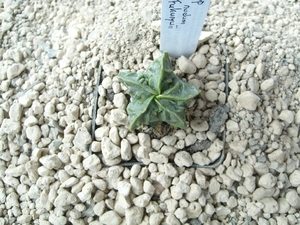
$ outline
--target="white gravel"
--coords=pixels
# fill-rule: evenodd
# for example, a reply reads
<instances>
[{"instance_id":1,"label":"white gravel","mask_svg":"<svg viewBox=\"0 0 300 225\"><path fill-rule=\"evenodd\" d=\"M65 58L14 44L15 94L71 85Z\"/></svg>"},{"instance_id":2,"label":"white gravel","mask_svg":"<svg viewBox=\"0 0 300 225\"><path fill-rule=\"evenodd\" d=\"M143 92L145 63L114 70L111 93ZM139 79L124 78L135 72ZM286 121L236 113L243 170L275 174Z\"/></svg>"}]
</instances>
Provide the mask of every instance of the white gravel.
<instances>
[{"instance_id":1,"label":"white gravel","mask_svg":"<svg viewBox=\"0 0 300 225\"><path fill-rule=\"evenodd\" d=\"M129 131L126 107L130 100L116 77L120 70L143 71L159 56L160 1L69 1L21 1L5 0L0 3L0 83L0 224L78 225L147 224L153 225L164 224L300 224L300 135L300 79L299 75L300 61L300 3L295 0L282 1L274 0L258 1L240 0L212 1L198 49L190 58L172 59L174 71L180 78L194 85L203 92L191 103L187 118L188 128L184 130L162 126L159 134L146 126L134 132ZM213 107L224 104L229 108L227 122L218 126L209 120ZM98 97L96 120L92 119L95 96L94 92L99 72L99 63L103 69L103 79L97 90ZM216 168L194 168L195 164L208 165L220 157L225 146L225 160ZM135 159L146 165L136 164L130 167L119 164ZM226 93L226 62L228 66L228 97ZM91 131L94 121L96 125L94 140ZM225 145L221 135L224 130L226 134Z\"/></svg>"}]
</instances>

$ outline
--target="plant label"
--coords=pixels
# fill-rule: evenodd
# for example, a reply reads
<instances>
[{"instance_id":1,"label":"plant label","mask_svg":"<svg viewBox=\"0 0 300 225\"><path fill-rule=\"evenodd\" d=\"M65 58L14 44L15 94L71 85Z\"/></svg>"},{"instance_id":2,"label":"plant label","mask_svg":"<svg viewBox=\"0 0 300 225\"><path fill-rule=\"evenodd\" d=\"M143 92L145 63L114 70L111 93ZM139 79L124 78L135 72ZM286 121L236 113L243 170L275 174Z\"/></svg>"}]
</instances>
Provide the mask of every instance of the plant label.
<instances>
[{"instance_id":1,"label":"plant label","mask_svg":"<svg viewBox=\"0 0 300 225\"><path fill-rule=\"evenodd\" d=\"M160 50L163 52L168 52L171 57L177 58L183 55L188 57L195 52L203 25L206 17L210 2L210 0L162 0L161 32L160 43Z\"/></svg>"}]
</instances>

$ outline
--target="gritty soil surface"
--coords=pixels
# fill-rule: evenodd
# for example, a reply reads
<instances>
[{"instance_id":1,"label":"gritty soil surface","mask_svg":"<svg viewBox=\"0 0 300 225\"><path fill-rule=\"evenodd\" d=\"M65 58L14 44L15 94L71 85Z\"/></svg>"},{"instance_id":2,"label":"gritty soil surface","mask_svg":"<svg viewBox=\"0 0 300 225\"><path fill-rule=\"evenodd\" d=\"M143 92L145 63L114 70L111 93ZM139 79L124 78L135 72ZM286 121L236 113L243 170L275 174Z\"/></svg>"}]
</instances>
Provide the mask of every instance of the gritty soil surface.
<instances>
[{"instance_id":1,"label":"gritty soil surface","mask_svg":"<svg viewBox=\"0 0 300 225\"><path fill-rule=\"evenodd\" d=\"M187 111L186 121L188 128L184 130L162 124L154 130L146 125L134 131L129 130L126 108L131 99L117 77L121 70L144 72L159 55L161 1L157 0L127 1L116 0L98 1L49 1L25 1L3 0L0 4L1 31L0 66L0 224L82 225L187 224L252 224L300 224L300 142L299 137L300 115L300 3L296 0L281 1L277 0L256 1L244 0L212 0L203 30L210 32L207 40L200 43L195 53L189 57L172 58L174 73L183 80L196 86L201 92L191 103Z\"/></svg>"}]
</instances>

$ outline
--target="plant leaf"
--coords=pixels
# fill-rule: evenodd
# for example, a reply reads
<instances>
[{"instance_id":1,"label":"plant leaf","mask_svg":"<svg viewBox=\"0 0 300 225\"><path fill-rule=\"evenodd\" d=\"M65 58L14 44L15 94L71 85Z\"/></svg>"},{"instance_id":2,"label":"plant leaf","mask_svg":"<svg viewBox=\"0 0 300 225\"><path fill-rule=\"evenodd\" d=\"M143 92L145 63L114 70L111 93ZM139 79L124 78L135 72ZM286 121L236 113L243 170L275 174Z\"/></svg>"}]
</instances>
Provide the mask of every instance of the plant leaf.
<instances>
[{"instance_id":1,"label":"plant leaf","mask_svg":"<svg viewBox=\"0 0 300 225\"><path fill-rule=\"evenodd\" d=\"M185 111L186 107L189 103L189 100L198 95L200 91L196 89L193 85L180 80L172 71L172 65L169 58L168 53L164 53L160 58L156 59L144 73L120 72L118 76L119 80L127 87L128 91L132 98L132 100L127 107L128 117L130 124L130 129L132 130L144 124L151 125L159 121L164 121L175 127L186 128L185 119Z\"/></svg>"},{"instance_id":2,"label":"plant leaf","mask_svg":"<svg viewBox=\"0 0 300 225\"><path fill-rule=\"evenodd\" d=\"M156 99L155 101L157 105L157 106L160 110L160 112L158 115L159 120L157 121L162 121L166 122L171 125L177 127L184 129L186 128L185 119L185 107L173 101L162 99L158 100Z\"/></svg>"},{"instance_id":3,"label":"plant leaf","mask_svg":"<svg viewBox=\"0 0 300 225\"><path fill-rule=\"evenodd\" d=\"M138 99L145 99L153 95L155 95L157 94L155 90L148 86L146 79L147 78L143 75L145 74L137 74L132 72L126 71L121 71L118 75L118 79L128 88L128 92L132 97L136 97Z\"/></svg>"},{"instance_id":4,"label":"plant leaf","mask_svg":"<svg viewBox=\"0 0 300 225\"><path fill-rule=\"evenodd\" d=\"M182 101L186 102L190 99L193 98L199 94L199 90L197 90L195 86L191 84L184 82L178 78L176 76L176 79L174 79L174 82L172 87L164 91L159 97L159 98L166 99L172 99L178 101Z\"/></svg>"},{"instance_id":5,"label":"plant leaf","mask_svg":"<svg viewBox=\"0 0 300 225\"><path fill-rule=\"evenodd\" d=\"M133 130L138 127L146 123L144 122L147 121L151 121L151 118L155 117L155 110L154 110L152 105L154 96L151 96L147 99L138 101L133 98L132 100L133 101L128 104L127 109L128 115L128 119L130 123L130 129Z\"/></svg>"},{"instance_id":6,"label":"plant leaf","mask_svg":"<svg viewBox=\"0 0 300 225\"><path fill-rule=\"evenodd\" d=\"M150 87L157 91L158 96L159 95L170 86L173 81L174 76L171 63L169 59L168 53L164 53L161 57L156 60L153 61L153 62L144 74L148 77Z\"/></svg>"}]
</instances>

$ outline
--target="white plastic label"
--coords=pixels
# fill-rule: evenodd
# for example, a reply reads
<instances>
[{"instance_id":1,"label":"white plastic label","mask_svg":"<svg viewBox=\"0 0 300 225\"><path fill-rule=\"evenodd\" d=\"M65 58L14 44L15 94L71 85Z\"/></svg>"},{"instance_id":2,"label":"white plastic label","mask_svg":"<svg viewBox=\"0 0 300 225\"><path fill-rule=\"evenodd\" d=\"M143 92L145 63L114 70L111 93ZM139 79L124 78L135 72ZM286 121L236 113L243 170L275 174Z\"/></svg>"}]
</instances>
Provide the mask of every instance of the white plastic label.
<instances>
[{"instance_id":1,"label":"white plastic label","mask_svg":"<svg viewBox=\"0 0 300 225\"><path fill-rule=\"evenodd\" d=\"M210 2L210 0L172 0L174 1L166 0L162 0L162 8L160 50L168 52L170 56L177 58L183 55L188 57L195 52L203 25L206 17Z\"/></svg>"}]
</instances>

